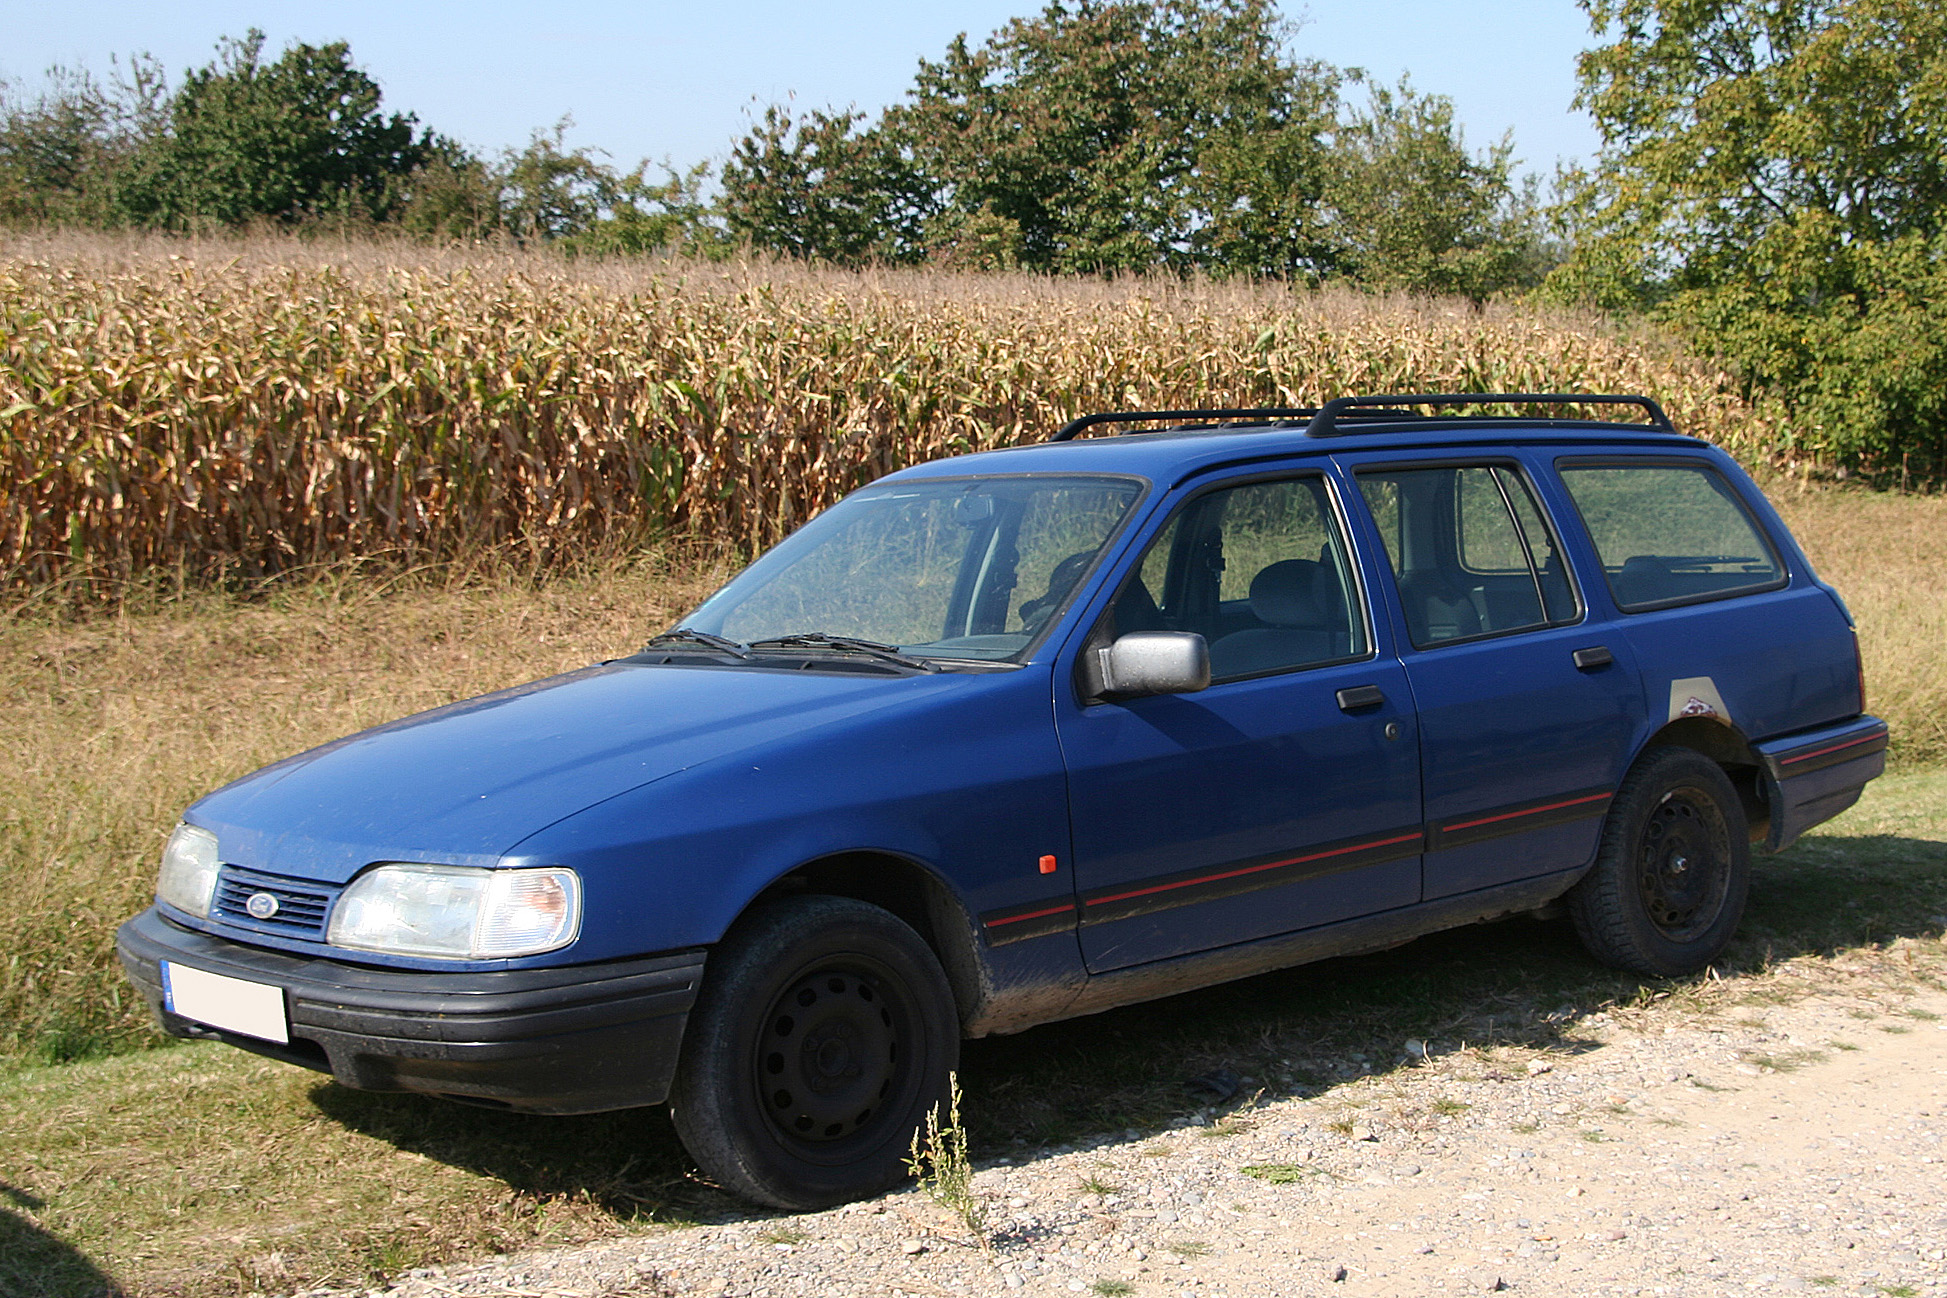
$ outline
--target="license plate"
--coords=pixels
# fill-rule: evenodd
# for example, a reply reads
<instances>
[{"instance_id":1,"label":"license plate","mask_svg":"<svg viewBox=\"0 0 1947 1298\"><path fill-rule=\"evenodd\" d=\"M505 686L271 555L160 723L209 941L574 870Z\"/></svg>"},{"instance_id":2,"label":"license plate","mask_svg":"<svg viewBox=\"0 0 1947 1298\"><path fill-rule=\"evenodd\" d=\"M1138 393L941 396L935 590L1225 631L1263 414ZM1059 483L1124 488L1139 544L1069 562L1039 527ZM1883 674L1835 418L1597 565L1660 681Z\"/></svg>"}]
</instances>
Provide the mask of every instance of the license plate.
<instances>
[{"instance_id":1,"label":"license plate","mask_svg":"<svg viewBox=\"0 0 1947 1298\"><path fill-rule=\"evenodd\" d=\"M174 1014L209 1026L280 1043L289 1043L283 988L207 972L165 960L161 964L166 1007Z\"/></svg>"}]
</instances>

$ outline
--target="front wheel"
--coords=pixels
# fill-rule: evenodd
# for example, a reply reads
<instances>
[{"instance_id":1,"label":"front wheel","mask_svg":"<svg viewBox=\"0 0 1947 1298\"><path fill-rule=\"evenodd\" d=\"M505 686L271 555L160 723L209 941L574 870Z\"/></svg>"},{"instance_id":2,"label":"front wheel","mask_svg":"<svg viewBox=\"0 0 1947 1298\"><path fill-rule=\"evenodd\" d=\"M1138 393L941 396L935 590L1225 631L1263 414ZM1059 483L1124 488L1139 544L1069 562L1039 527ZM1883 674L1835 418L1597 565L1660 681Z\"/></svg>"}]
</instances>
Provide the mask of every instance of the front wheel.
<instances>
[{"instance_id":1,"label":"front wheel","mask_svg":"<svg viewBox=\"0 0 1947 1298\"><path fill-rule=\"evenodd\" d=\"M1570 912L1582 943L1596 958L1609 965L1649 976L1672 977L1695 972L1720 956L1736 930L1744 909L1749 877L1748 826L1735 788L1718 764L1689 748L1662 747L1648 750L1627 775L1612 805L1594 867L1568 895Z\"/></svg>"},{"instance_id":2,"label":"front wheel","mask_svg":"<svg viewBox=\"0 0 1947 1298\"><path fill-rule=\"evenodd\" d=\"M960 1042L953 995L936 958L913 929L882 908L840 897L807 896L775 903L743 921L712 955L685 1040L671 1099L672 1118L685 1146L705 1172L727 1188L755 1202L788 1210L811 1210L878 1193L902 1181L913 1136L932 1107L945 1101Z\"/></svg>"}]
</instances>

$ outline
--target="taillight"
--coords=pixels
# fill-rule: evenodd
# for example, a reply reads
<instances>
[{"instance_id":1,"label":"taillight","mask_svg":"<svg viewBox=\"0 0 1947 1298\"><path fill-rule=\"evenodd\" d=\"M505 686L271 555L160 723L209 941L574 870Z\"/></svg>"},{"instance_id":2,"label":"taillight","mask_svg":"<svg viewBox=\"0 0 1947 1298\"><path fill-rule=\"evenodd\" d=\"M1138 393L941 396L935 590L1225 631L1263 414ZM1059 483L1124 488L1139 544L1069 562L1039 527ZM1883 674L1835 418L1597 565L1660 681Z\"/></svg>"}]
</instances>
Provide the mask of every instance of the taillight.
<instances>
[{"instance_id":1,"label":"taillight","mask_svg":"<svg viewBox=\"0 0 1947 1298\"><path fill-rule=\"evenodd\" d=\"M1860 649L1857 633L1854 632L1854 649L1859 698L1859 711L1863 714L1866 710L1866 688L1863 663L1863 656Z\"/></svg>"}]
</instances>

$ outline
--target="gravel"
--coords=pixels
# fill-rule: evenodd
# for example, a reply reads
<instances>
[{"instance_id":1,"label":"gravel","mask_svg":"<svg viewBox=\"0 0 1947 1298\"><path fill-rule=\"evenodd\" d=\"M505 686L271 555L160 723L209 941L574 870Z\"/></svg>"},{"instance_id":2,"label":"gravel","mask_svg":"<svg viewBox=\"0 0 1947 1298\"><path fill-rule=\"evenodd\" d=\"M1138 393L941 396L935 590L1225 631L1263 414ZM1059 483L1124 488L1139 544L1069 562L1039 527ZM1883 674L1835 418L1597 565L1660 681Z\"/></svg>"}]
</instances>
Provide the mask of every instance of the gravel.
<instances>
[{"instance_id":1,"label":"gravel","mask_svg":"<svg viewBox=\"0 0 1947 1298\"><path fill-rule=\"evenodd\" d=\"M1228 1122L1206 1121L983 1165L974 1180L988 1207L986 1240L973 1239L915 1189L817 1214L747 1218L408 1274L381 1290L309 1290L313 1298L575 1298L630 1295L769 1296L1115 1294L1240 1298L1244 1295L1413 1295L1500 1292L1586 1296L1829 1293L1947 1296L1947 1021L1947 997L1927 988L1889 995L1838 986L1790 1001L1712 1015L1619 1011L1584 1020L1569 1049L1553 1052L1402 1040L1399 1063L1313 1096L1231 1108Z\"/></svg>"}]
</instances>

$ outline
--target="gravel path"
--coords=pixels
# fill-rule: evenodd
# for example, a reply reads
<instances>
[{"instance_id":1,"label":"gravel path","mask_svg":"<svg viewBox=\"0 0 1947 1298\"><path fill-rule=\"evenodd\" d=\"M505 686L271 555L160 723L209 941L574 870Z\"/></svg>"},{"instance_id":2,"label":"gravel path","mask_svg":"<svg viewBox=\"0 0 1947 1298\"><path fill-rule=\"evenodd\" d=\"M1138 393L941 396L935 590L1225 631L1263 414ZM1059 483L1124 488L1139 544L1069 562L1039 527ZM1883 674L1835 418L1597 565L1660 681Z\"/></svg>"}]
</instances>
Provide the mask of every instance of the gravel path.
<instances>
[{"instance_id":1,"label":"gravel path","mask_svg":"<svg viewBox=\"0 0 1947 1298\"><path fill-rule=\"evenodd\" d=\"M1800 1292L1947 1296L1947 999L1928 978L1898 982L1812 961L1765 975L1773 1000L1698 1007L1679 999L1582 1020L1568 1050L1480 1049L1457 1043L1401 1043L1411 1062L1309 1097L1269 1101L1170 1131L983 1166L974 1181L989 1209L984 1248L916 1190L819 1214L755 1218L412 1274L384 1291L396 1298L580 1298L585 1295L769 1296L1111 1294L1238 1298L1248 1295L1412 1295L1499 1291L1559 1295L1704 1295Z\"/></svg>"}]
</instances>

